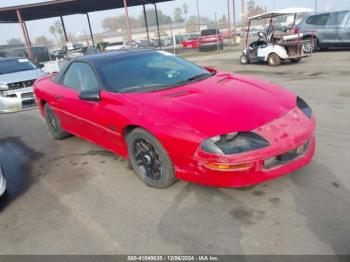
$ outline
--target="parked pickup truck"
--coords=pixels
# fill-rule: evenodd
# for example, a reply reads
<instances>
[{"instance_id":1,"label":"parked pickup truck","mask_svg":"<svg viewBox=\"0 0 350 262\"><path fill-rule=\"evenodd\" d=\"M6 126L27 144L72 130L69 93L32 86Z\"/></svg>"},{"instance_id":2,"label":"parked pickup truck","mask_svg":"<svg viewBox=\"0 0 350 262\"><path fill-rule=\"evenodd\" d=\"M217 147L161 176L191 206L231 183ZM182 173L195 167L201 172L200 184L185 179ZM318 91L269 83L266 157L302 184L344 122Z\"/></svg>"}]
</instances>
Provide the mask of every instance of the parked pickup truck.
<instances>
[{"instance_id":1,"label":"parked pickup truck","mask_svg":"<svg viewBox=\"0 0 350 262\"><path fill-rule=\"evenodd\" d=\"M219 30L217 29L205 29L207 30L202 30L199 39L199 51L202 51L206 49L223 49L224 45L224 42L223 37Z\"/></svg>"}]
</instances>

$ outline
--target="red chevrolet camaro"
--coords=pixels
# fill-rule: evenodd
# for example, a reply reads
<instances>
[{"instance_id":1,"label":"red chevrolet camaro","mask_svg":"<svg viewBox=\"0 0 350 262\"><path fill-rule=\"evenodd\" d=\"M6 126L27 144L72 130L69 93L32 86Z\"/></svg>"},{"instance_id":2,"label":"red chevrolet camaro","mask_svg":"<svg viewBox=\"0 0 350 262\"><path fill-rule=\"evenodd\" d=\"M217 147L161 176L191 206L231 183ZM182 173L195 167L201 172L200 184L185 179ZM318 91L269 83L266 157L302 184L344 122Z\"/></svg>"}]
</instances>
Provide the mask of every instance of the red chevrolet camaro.
<instances>
[{"instance_id":1,"label":"red chevrolet camaro","mask_svg":"<svg viewBox=\"0 0 350 262\"><path fill-rule=\"evenodd\" d=\"M283 88L273 84L234 74L218 71L212 68L202 68L167 52L151 50L124 50L81 57L71 62L57 74L36 81L34 89L37 104L46 120L49 129L55 139L62 139L72 134L88 140L129 159L136 174L148 185L159 188L168 186L179 178L201 184L226 187L239 187L259 183L291 172L307 164L313 156L315 147L315 120L311 109L304 100Z\"/></svg>"}]
</instances>

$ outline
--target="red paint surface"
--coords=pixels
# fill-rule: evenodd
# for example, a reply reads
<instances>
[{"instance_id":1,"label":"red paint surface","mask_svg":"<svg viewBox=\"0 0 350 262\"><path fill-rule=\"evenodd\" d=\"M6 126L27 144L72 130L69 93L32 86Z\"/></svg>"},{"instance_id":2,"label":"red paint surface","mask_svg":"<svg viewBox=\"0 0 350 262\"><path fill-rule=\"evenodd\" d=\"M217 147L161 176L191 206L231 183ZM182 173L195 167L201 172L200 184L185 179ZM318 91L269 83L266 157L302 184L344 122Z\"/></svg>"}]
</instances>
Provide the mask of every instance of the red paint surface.
<instances>
[{"instance_id":1,"label":"red paint surface","mask_svg":"<svg viewBox=\"0 0 350 262\"><path fill-rule=\"evenodd\" d=\"M198 48L199 44L199 40L197 39L193 39L195 40L186 40L181 42L183 48Z\"/></svg>"},{"instance_id":2,"label":"red paint surface","mask_svg":"<svg viewBox=\"0 0 350 262\"><path fill-rule=\"evenodd\" d=\"M222 44L224 43L223 36L222 34L213 34L215 35L210 35L200 36L199 41L199 46L213 44Z\"/></svg>"},{"instance_id":3,"label":"red paint surface","mask_svg":"<svg viewBox=\"0 0 350 262\"><path fill-rule=\"evenodd\" d=\"M63 128L69 132L99 145L124 157L128 156L127 148L124 137L124 132L128 126L137 126L146 129L158 139L167 151L175 167L177 177L186 180L208 185L233 187L251 185L289 173L307 164L311 159L314 151L315 143L314 134L315 120L307 118L304 113L296 107L296 96L285 89L272 84L253 79L220 71L216 75L205 80L174 88L155 92L143 93L113 93L101 90L101 102L80 101L79 92L54 83L49 76L36 82L34 89L37 102L43 114L43 103L49 103L59 117ZM204 139L214 136L238 131L252 131L259 134L269 141L270 146L262 149L240 154L225 156L214 155L203 152L199 146ZM292 150L305 143L309 138L313 141L304 155L295 160L270 170L264 170L262 163L264 159ZM239 171L215 171L204 167L204 163L209 161L220 163L250 163L251 167L247 170Z\"/></svg>"}]
</instances>

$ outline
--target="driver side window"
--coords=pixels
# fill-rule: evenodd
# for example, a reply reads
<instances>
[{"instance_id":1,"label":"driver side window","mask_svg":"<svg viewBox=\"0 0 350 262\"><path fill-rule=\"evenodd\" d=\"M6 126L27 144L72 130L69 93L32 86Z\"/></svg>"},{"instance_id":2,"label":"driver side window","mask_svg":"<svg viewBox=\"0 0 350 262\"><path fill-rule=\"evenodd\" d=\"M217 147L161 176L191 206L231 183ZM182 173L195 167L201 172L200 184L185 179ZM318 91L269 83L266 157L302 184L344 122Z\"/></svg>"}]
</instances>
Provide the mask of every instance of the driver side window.
<instances>
[{"instance_id":1,"label":"driver side window","mask_svg":"<svg viewBox=\"0 0 350 262\"><path fill-rule=\"evenodd\" d=\"M98 90L99 86L98 81L93 70L89 64L81 62L73 62L69 67L64 76L62 84L67 87L73 89L74 89L80 92L83 91L91 91Z\"/></svg>"},{"instance_id":2,"label":"driver side window","mask_svg":"<svg viewBox=\"0 0 350 262\"><path fill-rule=\"evenodd\" d=\"M348 17L345 27L350 28L350 15L349 13Z\"/></svg>"}]
</instances>

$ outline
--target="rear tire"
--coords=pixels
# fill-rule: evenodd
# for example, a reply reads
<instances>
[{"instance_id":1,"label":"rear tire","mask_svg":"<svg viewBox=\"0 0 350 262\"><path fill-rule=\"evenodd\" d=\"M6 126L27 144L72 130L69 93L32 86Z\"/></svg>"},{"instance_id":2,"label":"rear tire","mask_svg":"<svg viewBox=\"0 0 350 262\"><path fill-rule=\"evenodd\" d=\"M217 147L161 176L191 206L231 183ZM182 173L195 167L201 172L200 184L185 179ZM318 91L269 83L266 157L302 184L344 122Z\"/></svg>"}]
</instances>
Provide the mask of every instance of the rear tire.
<instances>
[{"instance_id":1,"label":"rear tire","mask_svg":"<svg viewBox=\"0 0 350 262\"><path fill-rule=\"evenodd\" d=\"M269 55L267 61L270 66L275 67L280 65L282 61L280 57L277 54L273 53Z\"/></svg>"},{"instance_id":2,"label":"rear tire","mask_svg":"<svg viewBox=\"0 0 350 262\"><path fill-rule=\"evenodd\" d=\"M242 54L240 58L240 62L242 65L246 65L249 64L250 61L249 60L248 56L246 54Z\"/></svg>"},{"instance_id":3,"label":"rear tire","mask_svg":"<svg viewBox=\"0 0 350 262\"><path fill-rule=\"evenodd\" d=\"M57 140L61 140L71 135L61 127L60 121L50 106L46 103L44 107L45 117L46 122L49 130L52 136Z\"/></svg>"},{"instance_id":4,"label":"rear tire","mask_svg":"<svg viewBox=\"0 0 350 262\"><path fill-rule=\"evenodd\" d=\"M177 179L174 174L175 173L173 165L167 153L159 141L151 134L145 130L140 128L137 128L132 131L126 137L130 162L132 167L135 172L144 182L148 186L156 188L165 188L177 181Z\"/></svg>"}]
</instances>

